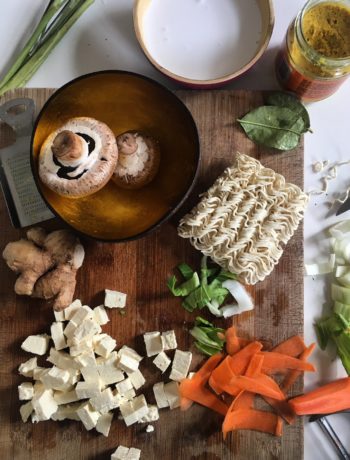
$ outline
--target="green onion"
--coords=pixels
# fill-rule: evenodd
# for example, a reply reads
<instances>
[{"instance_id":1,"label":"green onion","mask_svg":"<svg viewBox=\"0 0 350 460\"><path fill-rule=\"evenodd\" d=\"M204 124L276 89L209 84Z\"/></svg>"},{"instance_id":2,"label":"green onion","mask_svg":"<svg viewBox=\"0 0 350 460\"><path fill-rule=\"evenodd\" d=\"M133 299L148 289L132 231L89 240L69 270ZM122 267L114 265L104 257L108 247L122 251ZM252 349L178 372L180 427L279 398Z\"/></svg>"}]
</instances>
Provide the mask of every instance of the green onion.
<instances>
[{"instance_id":1,"label":"green onion","mask_svg":"<svg viewBox=\"0 0 350 460\"><path fill-rule=\"evenodd\" d=\"M24 86L30 79L45 60L49 54L75 22L95 0L51 0L48 5L39 23L21 52L0 83L0 96L9 90Z\"/></svg>"}]
</instances>

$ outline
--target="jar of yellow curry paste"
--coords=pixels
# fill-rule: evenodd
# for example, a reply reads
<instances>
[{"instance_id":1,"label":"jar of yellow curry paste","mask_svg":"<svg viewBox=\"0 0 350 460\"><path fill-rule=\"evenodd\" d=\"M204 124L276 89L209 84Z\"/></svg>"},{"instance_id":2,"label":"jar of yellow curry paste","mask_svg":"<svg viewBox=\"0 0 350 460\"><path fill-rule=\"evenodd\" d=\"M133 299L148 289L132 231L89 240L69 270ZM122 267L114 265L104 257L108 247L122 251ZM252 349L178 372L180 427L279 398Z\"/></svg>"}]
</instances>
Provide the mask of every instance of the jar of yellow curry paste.
<instances>
[{"instance_id":1,"label":"jar of yellow curry paste","mask_svg":"<svg viewBox=\"0 0 350 460\"><path fill-rule=\"evenodd\" d=\"M276 71L279 82L285 89L295 92L302 100L311 102L323 99L333 94L344 81L350 73L350 0L329 1L325 0L309 0L292 23L287 31L285 43L276 60Z\"/></svg>"}]
</instances>

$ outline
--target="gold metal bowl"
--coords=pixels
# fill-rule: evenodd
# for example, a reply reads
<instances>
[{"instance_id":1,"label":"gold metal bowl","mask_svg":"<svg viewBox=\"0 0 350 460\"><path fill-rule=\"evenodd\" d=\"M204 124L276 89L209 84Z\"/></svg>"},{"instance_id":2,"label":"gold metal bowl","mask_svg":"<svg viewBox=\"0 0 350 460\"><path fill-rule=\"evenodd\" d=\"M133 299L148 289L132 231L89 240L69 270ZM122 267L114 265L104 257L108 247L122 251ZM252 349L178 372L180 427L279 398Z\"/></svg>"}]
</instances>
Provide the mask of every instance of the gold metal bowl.
<instances>
[{"instance_id":1,"label":"gold metal bowl","mask_svg":"<svg viewBox=\"0 0 350 460\"><path fill-rule=\"evenodd\" d=\"M123 71L102 71L77 78L56 91L45 104L36 121L32 138L31 163L33 174L40 193L53 213L81 234L103 241L116 242L139 238L153 230L175 213L186 198L193 186L199 166L199 142L197 129L194 120L186 107L173 93L153 80L137 74ZM71 117L86 116L95 118L107 124L117 136L122 133L131 130L143 131L160 141L161 153L160 167L156 177L150 184L139 190L127 190L119 188L112 180L102 189L93 195L81 198L68 198L60 196L45 186L38 177L38 157L41 146L47 136Z\"/></svg>"}]
</instances>

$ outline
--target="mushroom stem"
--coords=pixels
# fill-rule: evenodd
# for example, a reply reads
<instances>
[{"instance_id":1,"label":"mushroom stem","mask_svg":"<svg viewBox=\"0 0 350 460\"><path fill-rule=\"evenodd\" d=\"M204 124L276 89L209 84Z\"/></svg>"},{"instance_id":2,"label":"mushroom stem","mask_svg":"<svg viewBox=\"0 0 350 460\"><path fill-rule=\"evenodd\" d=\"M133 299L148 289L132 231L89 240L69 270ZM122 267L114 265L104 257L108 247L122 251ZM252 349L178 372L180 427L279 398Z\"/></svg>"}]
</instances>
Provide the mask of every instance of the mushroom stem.
<instances>
[{"instance_id":1,"label":"mushroom stem","mask_svg":"<svg viewBox=\"0 0 350 460\"><path fill-rule=\"evenodd\" d=\"M137 142L136 141L136 136L130 133L125 133L117 137L117 142L119 153L122 155L131 155L137 152L138 146Z\"/></svg>"},{"instance_id":2,"label":"mushroom stem","mask_svg":"<svg viewBox=\"0 0 350 460\"><path fill-rule=\"evenodd\" d=\"M83 154L84 150L84 141L82 137L69 130L64 130L57 134L53 141L51 149L54 156L60 161L62 161L67 164L76 162Z\"/></svg>"}]
</instances>

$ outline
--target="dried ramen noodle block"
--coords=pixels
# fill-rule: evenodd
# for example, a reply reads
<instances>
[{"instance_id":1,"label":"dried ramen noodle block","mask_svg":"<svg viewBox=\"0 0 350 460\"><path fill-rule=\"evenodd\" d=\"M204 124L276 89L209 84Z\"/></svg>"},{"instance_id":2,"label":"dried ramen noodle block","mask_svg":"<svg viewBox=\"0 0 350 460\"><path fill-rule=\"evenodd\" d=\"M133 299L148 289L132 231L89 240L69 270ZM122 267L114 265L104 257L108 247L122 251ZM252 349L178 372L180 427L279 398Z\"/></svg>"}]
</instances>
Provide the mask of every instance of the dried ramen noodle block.
<instances>
[{"instance_id":1,"label":"dried ramen noodle block","mask_svg":"<svg viewBox=\"0 0 350 460\"><path fill-rule=\"evenodd\" d=\"M292 236L302 218L309 198L298 186L286 182L283 176L264 166L257 160L244 154L237 153L235 165L227 168L208 191L202 195L201 200L195 208L180 221L178 232L181 237L190 239L191 244L225 269L238 274L241 280L247 284L256 284L270 274L282 255L284 246Z\"/></svg>"}]
</instances>

